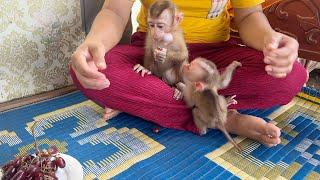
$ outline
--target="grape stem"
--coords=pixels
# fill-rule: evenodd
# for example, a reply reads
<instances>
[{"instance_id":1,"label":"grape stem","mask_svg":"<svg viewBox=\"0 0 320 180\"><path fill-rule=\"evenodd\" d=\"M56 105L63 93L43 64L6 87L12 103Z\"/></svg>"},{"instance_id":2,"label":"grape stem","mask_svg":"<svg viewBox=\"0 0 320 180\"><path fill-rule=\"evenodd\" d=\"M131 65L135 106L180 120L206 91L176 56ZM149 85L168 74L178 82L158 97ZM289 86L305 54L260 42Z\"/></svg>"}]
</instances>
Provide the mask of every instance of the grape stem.
<instances>
[{"instance_id":1,"label":"grape stem","mask_svg":"<svg viewBox=\"0 0 320 180\"><path fill-rule=\"evenodd\" d=\"M41 157L40 152L37 142L35 135L35 128L38 122L39 121L35 121L31 128L32 131L32 135L34 139L34 147L38 154L39 154Z\"/></svg>"}]
</instances>

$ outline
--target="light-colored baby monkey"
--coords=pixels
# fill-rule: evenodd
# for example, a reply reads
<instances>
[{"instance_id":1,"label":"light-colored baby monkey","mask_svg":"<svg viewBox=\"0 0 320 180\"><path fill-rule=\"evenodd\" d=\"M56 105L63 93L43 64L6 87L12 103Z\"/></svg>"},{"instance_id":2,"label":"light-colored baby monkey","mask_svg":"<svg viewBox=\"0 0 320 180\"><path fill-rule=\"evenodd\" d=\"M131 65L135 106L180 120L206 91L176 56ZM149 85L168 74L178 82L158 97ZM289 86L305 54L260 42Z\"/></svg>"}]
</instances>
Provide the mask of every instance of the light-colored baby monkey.
<instances>
[{"instance_id":1,"label":"light-colored baby monkey","mask_svg":"<svg viewBox=\"0 0 320 180\"><path fill-rule=\"evenodd\" d=\"M146 39L145 48L145 55L143 65L138 64L134 66L134 70L138 73L141 72L142 77L146 74L153 74L159 77L169 85L174 85L181 81L181 71L182 65L188 62L188 52L186 44L184 38L182 29L179 26L183 18L183 14L179 12L174 4L169 0L156 0L150 7L148 13L148 31ZM174 97L177 99L179 97Z\"/></svg>"},{"instance_id":2,"label":"light-colored baby monkey","mask_svg":"<svg viewBox=\"0 0 320 180\"><path fill-rule=\"evenodd\" d=\"M221 89L226 88L229 84L231 80L233 72L238 66L241 66L241 63L234 61L229 65L221 75L220 74L215 64L212 62L203 58L197 58L189 64L183 65L182 73L185 84L181 83L178 84L178 88L183 92L184 98L188 106L194 108L192 109L193 117L194 121L201 134L206 134L208 128L213 128L221 130L225 135L228 140L240 151L242 150L240 146L234 141L225 128L225 124L227 120L227 105L238 103L234 99L235 95L226 99L222 96L218 94L218 90Z\"/></svg>"}]
</instances>

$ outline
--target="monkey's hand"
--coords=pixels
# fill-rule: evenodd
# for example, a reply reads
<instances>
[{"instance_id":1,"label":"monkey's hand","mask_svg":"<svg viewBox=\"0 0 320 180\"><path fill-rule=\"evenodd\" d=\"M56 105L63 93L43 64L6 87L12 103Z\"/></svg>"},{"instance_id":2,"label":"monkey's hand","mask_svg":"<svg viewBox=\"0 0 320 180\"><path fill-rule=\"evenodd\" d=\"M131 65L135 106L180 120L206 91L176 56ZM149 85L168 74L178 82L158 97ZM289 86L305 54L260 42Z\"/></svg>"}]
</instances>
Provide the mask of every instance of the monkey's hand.
<instances>
[{"instance_id":1,"label":"monkey's hand","mask_svg":"<svg viewBox=\"0 0 320 180\"><path fill-rule=\"evenodd\" d=\"M183 94L185 90L186 86L184 83L180 82L176 84L176 87L178 88L174 88L174 97L172 97L176 100L178 100L183 99L183 95L185 94Z\"/></svg>"},{"instance_id":2,"label":"monkey's hand","mask_svg":"<svg viewBox=\"0 0 320 180\"><path fill-rule=\"evenodd\" d=\"M141 71L141 75L143 78L145 74L146 74L150 75L151 73L152 72L141 65L140 64L136 64L133 68L133 69L136 73L140 73Z\"/></svg>"},{"instance_id":3,"label":"monkey's hand","mask_svg":"<svg viewBox=\"0 0 320 180\"><path fill-rule=\"evenodd\" d=\"M237 61L233 61L230 65L230 67L233 67L231 68L236 69L237 67L241 67L243 65L241 63Z\"/></svg>"},{"instance_id":4,"label":"monkey's hand","mask_svg":"<svg viewBox=\"0 0 320 180\"><path fill-rule=\"evenodd\" d=\"M234 99L236 96L237 95L232 95L234 96L230 96L226 98L227 106L227 107L231 105L239 103Z\"/></svg>"},{"instance_id":5,"label":"monkey's hand","mask_svg":"<svg viewBox=\"0 0 320 180\"><path fill-rule=\"evenodd\" d=\"M167 54L167 50L166 48L162 48L158 47L159 48L154 49L154 55L155 61L163 63L165 62Z\"/></svg>"},{"instance_id":6,"label":"monkey's hand","mask_svg":"<svg viewBox=\"0 0 320 180\"><path fill-rule=\"evenodd\" d=\"M179 100L183 98L183 94L179 89L175 88L174 89L174 94L173 98L176 100Z\"/></svg>"},{"instance_id":7,"label":"monkey's hand","mask_svg":"<svg viewBox=\"0 0 320 180\"><path fill-rule=\"evenodd\" d=\"M179 81L176 85L177 89L178 89L183 92L185 90L186 86L184 83L180 82Z\"/></svg>"}]
</instances>

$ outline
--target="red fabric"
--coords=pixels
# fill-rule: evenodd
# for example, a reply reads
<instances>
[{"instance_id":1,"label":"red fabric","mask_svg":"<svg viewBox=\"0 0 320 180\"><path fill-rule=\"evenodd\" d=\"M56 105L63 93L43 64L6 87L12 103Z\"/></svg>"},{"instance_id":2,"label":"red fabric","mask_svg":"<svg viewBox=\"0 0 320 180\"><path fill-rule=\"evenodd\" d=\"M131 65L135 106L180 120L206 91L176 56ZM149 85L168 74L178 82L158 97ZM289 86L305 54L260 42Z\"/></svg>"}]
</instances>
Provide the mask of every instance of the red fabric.
<instances>
[{"instance_id":1,"label":"red fabric","mask_svg":"<svg viewBox=\"0 0 320 180\"><path fill-rule=\"evenodd\" d=\"M138 63L142 62L144 51L143 45L144 43L145 33L138 32L133 35L131 45L118 45L108 52L105 57L108 68L102 71L111 82L110 87L102 90L93 90L85 89L81 86L72 70L70 72L75 85L90 99L102 105L128 113L148 120L165 127L191 131L197 133L197 129L193 123L191 111L182 100L178 101L173 99L173 89L156 77L151 75L143 77L133 71L133 66ZM292 71L285 79L277 79L267 75L264 69L263 54L251 48L238 46L232 39L227 42L212 44L188 44L190 59L200 56L212 60L217 66L221 70L235 60L241 62L243 66L235 71L229 87L219 92L226 96L233 95L237 95L236 99L239 103L230 107L238 109L259 108L268 108L277 105L287 104L299 91L306 80L306 71L300 63L295 63Z\"/></svg>"}]
</instances>

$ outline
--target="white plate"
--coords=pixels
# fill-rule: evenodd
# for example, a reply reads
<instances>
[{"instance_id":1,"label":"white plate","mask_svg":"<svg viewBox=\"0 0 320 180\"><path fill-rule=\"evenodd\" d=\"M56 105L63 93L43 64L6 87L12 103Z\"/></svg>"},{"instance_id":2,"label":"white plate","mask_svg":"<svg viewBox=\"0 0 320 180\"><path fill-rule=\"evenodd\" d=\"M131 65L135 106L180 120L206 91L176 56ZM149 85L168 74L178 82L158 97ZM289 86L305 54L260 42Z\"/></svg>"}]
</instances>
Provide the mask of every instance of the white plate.
<instances>
[{"instance_id":1,"label":"white plate","mask_svg":"<svg viewBox=\"0 0 320 180\"><path fill-rule=\"evenodd\" d=\"M83 170L81 165L80 162L71 156L66 154L59 153L60 157L61 157L65 160L66 166L63 168L58 168L56 175L59 180L82 180L83 178Z\"/></svg>"}]
</instances>

